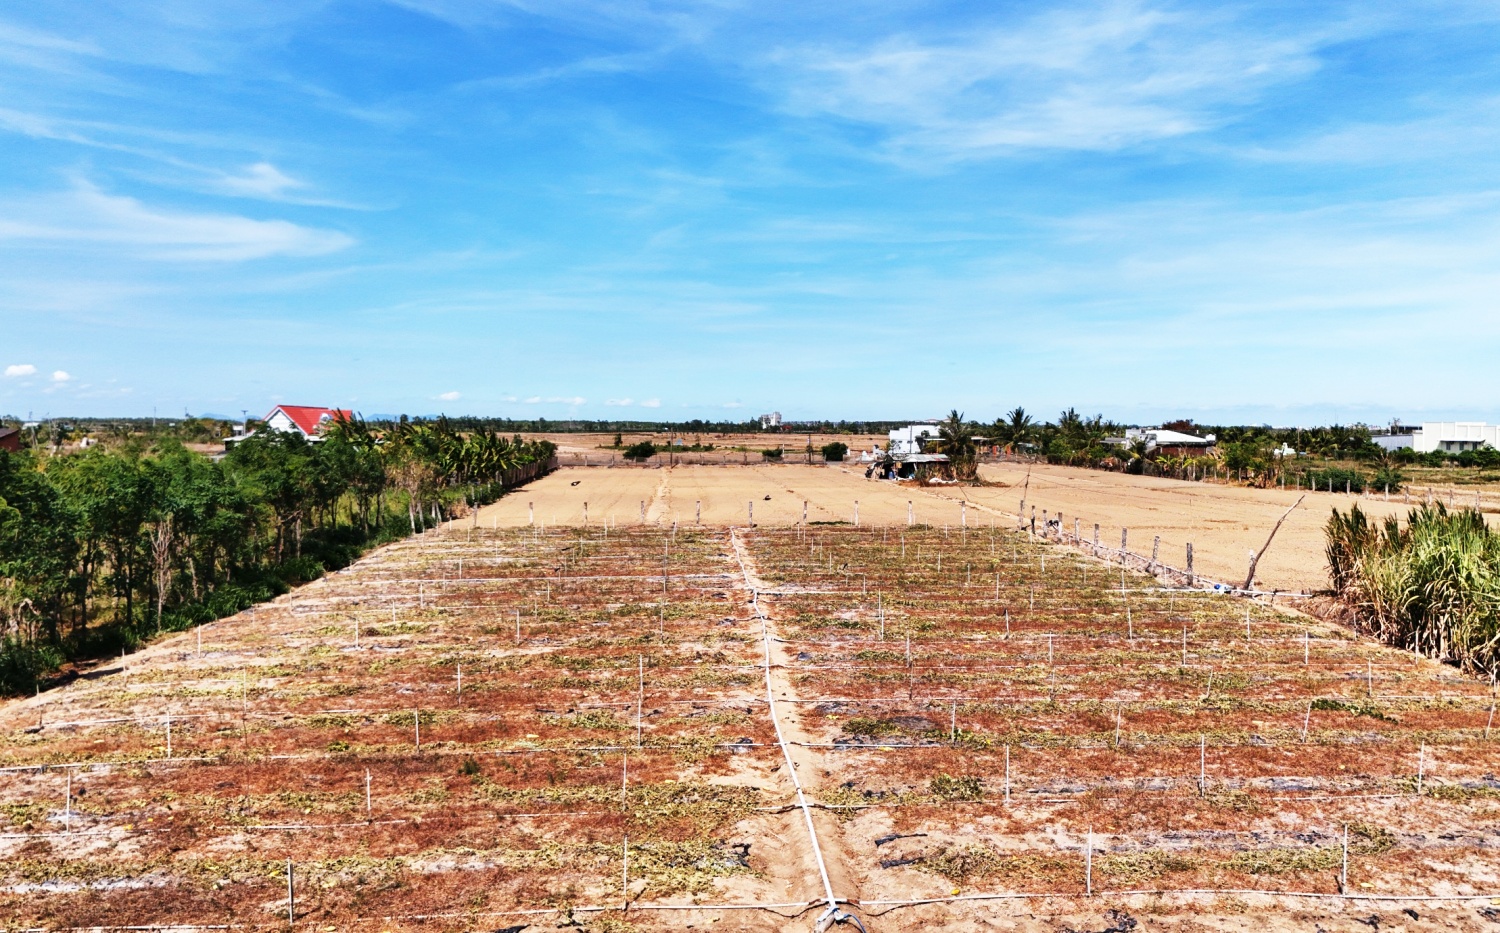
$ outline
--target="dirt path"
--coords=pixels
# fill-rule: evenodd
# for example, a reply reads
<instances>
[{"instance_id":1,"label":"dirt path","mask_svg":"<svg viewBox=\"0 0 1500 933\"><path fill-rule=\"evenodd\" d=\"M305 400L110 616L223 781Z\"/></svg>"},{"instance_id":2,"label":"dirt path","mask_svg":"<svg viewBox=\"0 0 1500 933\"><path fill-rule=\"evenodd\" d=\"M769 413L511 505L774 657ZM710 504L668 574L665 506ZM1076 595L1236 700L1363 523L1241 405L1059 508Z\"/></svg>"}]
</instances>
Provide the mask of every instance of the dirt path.
<instances>
[{"instance_id":1,"label":"dirt path","mask_svg":"<svg viewBox=\"0 0 1500 933\"><path fill-rule=\"evenodd\" d=\"M858 900L858 890L847 867L849 860L843 848L843 834L835 819L825 812L811 809L802 791L821 775L827 776L822 759L809 745L816 738L802 726L796 702L801 697L789 675L791 660L766 603L758 598L759 593L770 587L759 577L754 557L745 545L738 529L733 529L732 542L742 571L748 599L752 600L764 627L767 693L771 714L777 723L784 755L794 772L791 776L797 788L797 800L808 830L803 857L824 887L826 900Z\"/></svg>"}]
</instances>

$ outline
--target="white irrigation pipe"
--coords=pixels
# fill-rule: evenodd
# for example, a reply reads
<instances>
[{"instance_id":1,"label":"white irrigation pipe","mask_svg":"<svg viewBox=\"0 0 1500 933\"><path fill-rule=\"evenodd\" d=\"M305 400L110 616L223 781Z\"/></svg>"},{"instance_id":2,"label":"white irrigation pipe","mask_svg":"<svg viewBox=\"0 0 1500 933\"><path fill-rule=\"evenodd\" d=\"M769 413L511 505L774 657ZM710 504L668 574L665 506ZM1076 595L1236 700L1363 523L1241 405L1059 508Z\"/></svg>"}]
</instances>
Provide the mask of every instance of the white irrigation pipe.
<instances>
[{"instance_id":1,"label":"white irrigation pipe","mask_svg":"<svg viewBox=\"0 0 1500 933\"><path fill-rule=\"evenodd\" d=\"M1225 895L1234 896L1257 895L1276 897L1395 903L1428 902L1468 902L1494 899L1500 897L1500 893L1464 895L1391 895L1251 889L1161 889L1155 890L1127 889L1123 890L1095 892L1098 897L1155 897ZM1033 892L960 895L933 898L862 900L860 905L868 908L885 907L893 910L901 907L974 901L998 900L1053 899L1076 899L1078 894Z\"/></svg>"},{"instance_id":2,"label":"white irrigation pipe","mask_svg":"<svg viewBox=\"0 0 1500 933\"><path fill-rule=\"evenodd\" d=\"M759 606L757 593L753 585L744 558L738 530L734 528L731 532L731 538L746 588L750 589L755 616L761 621L764 652L764 673L768 710L785 763L794 788L798 806L802 810L815 860L817 865L827 907L815 924L815 930L824 930L829 925L850 920L863 929L857 919L839 909L840 901L834 893L819 842L812 814L786 740L781 729L776 708L772 678L771 647L768 618Z\"/></svg>"}]
</instances>

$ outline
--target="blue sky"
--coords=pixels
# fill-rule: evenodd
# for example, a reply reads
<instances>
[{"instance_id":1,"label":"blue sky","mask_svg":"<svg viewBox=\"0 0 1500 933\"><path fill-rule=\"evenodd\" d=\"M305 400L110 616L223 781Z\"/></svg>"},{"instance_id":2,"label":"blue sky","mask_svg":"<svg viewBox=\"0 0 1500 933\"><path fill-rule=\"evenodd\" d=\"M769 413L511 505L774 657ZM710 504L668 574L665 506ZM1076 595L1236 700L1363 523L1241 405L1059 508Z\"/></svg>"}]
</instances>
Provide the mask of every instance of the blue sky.
<instances>
[{"instance_id":1,"label":"blue sky","mask_svg":"<svg viewBox=\"0 0 1500 933\"><path fill-rule=\"evenodd\" d=\"M1047 416L1067 405L1133 422L1172 417L1285 424L1448 416L1500 419L1494 367L1500 349L1500 9L1492 3L862 3L402 0L393 3L52 0L0 7L0 413L102 414L263 411L278 401L393 412L720 420L776 409L791 418L931 417L955 407L989 419L1018 404Z\"/></svg>"}]
</instances>

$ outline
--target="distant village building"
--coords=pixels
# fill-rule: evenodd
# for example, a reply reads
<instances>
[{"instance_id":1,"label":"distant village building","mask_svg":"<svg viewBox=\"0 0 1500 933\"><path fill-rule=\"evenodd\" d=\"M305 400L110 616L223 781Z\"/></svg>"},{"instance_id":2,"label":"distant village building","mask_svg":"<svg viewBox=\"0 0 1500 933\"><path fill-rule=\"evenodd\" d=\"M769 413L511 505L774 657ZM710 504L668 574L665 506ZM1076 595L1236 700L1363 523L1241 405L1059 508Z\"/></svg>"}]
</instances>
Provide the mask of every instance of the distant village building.
<instances>
[{"instance_id":1,"label":"distant village building","mask_svg":"<svg viewBox=\"0 0 1500 933\"><path fill-rule=\"evenodd\" d=\"M1418 453L1441 451L1445 453L1458 453L1483 447L1500 448L1500 425L1490 425L1484 422L1453 421L1449 422L1426 422L1412 433L1410 446Z\"/></svg>"},{"instance_id":2,"label":"distant village building","mask_svg":"<svg viewBox=\"0 0 1500 933\"><path fill-rule=\"evenodd\" d=\"M320 442L329 426L335 422L353 420L353 411L313 406L278 405L265 416L265 430L286 433L296 433L311 442ZM255 435L260 432L249 432L242 426L237 428L234 435L225 439L226 448Z\"/></svg>"},{"instance_id":3,"label":"distant village building","mask_svg":"<svg viewBox=\"0 0 1500 933\"><path fill-rule=\"evenodd\" d=\"M1372 435L1370 439L1372 443L1386 451L1391 452L1396 450L1412 448L1414 444L1415 431L1414 433Z\"/></svg>"},{"instance_id":4,"label":"distant village building","mask_svg":"<svg viewBox=\"0 0 1500 933\"><path fill-rule=\"evenodd\" d=\"M1197 436L1175 431L1158 428L1128 428L1123 438L1107 438L1107 442L1123 447L1132 447L1137 441L1145 440L1147 453L1171 456L1196 456L1204 454L1216 445L1216 435Z\"/></svg>"},{"instance_id":5,"label":"distant village building","mask_svg":"<svg viewBox=\"0 0 1500 933\"><path fill-rule=\"evenodd\" d=\"M888 448L881 452L878 447L861 457L861 461L870 464L865 473L867 478L890 479L909 479L926 477L947 468L941 466L950 460L945 454L925 452L924 447L939 437L939 428L932 424L916 424L888 431Z\"/></svg>"},{"instance_id":6,"label":"distant village building","mask_svg":"<svg viewBox=\"0 0 1500 933\"><path fill-rule=\"evenodd\" d=\"M918 454L922 452L924 443L939 436L938 426L930 424L916 424L888 431L888 453L894 455Z\"/></svg>"},{"instance_id":7,"label":"distant village building","mask_svg":"<svg viewBox=\"0 0 1500 933\"><path fill-rule=\"evenodd\" d=\"M20 452L21 440L21 434L19 429L13 428L0 428L0 450L16 453Z\"/></svg>"},{"instance_id":8,"label":"distant village building","mask_svg":"<svg viewBox=\"0 0 1500 933\"><path fill-rule=\"evenodd\" d=\"M778 428L782 425L782 417L781 412L778 411L765 414L759 416L760 425L762 430Z\"/></svg>"}]
</instances>

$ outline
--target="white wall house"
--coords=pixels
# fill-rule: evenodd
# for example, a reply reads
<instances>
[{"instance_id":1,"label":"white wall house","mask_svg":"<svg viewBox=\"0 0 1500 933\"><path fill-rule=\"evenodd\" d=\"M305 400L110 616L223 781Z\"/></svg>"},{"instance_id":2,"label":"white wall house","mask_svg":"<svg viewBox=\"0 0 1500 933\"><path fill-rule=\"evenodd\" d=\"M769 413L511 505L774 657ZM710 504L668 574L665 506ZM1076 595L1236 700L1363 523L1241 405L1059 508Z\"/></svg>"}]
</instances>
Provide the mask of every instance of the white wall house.
<instances>
[{"instance_id":1,"label":"white wall house","mask_svg":"<svg viewBox=\"0 0 1500 933\"><path fill-rule=\"evenodd\" d=\"M936 439L940 434L937 425L912 425L888 431L888 452L892 455L905 455L921 453L923 441Z\"/></svg>"},{"instance_id":2,"label":"white wall house","mask_svg":"<svg viewBox=\"0 0 1500 933\"><path fill-rule=\"evenodd\" d=\"M1482 422L1424 422L1420 428L1413 433L1412 448L1419 453L1442 451L1446 453L1455 453L1487 446L1500 449L1500 425L1492 425Z\"/></svg>"},{"instance_id":3,"label":"white wall house","mask_svg":"<svg viewBox=\"0 0 1500 933\"><path fill-rule=\"evenodd\" d=\"M1122 446L1130 446L1138 440L1145 440L1148 452L1160 449L1171 449L1180 450L1197 449L1206 450L1216 445L1216 435L1209 434L1201 437L1180 432L1157 428L1127 428Z\"/></svg>"}]
</instances>

